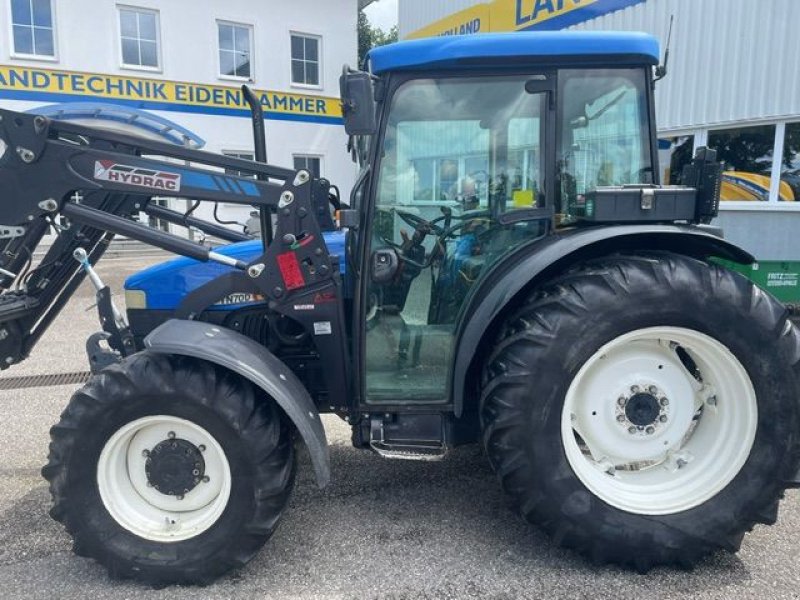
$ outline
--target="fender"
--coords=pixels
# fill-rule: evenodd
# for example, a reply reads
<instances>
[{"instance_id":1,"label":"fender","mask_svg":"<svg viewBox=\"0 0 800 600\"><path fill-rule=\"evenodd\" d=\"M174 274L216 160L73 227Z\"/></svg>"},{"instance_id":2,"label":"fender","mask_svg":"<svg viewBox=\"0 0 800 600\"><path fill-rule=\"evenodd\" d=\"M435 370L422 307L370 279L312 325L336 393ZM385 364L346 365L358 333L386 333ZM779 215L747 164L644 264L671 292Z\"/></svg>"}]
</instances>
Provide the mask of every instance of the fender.
<instances>
[{"instance_id":1,"label":"fender","mask_svg":"<svg viewBox=\"0 0 800 600\"><path fill-rule=\"evenodd\" d=\"M287 366L265 348L254 341L234 331L205 322L171 319L156 328L144 340L145 347L157 353L184 355L212 362L239 374L256 385L273 398L295 425L308 449L319 487L325 487L330 479L330 458L325 432L317 409L312 399L301 382Z\"/></svg>"},{"instance_id":2,"label":"fender","mask_svg":"<svg viewBox=\"0 0 800 600\"><path fill-rule=\"evenodd\" d=\"M583 227L544 237L521 247L491 269L469 296L456 327L455 342L456 354L451 369L450 392L456 417L460 417L463 411L466 380L475 357L485 334L493 330L494 322L506 306L521 292L578 262L620 251L645 250L668 251L703 259L713 256L728 259L741 264L752 264L756 259L743 249L721 238L721 229L708 226L649 225L636 224L598 227Z\"/></svg>"}]
</instances>

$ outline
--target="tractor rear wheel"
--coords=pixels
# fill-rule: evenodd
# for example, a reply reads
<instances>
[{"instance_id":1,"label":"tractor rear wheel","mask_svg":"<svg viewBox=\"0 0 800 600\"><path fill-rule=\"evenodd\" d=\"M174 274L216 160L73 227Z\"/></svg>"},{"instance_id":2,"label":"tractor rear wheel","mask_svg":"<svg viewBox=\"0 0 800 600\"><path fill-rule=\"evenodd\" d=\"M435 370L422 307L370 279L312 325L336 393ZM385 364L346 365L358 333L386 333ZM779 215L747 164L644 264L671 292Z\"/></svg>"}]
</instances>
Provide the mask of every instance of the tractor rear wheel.
<instances>
[{"instance_id":1,"label":"tractor rear wheel","mask_svg":"<svg viewBox=\"0 0 800 600\"><path fill-rule=\"evenodd\" d=\"M771 524L776 520L779 501L800 464L799 413L800 337L783 307L745 278L712 264L673 254L613 257L581 266L538 291L507 318L484 369L481 414L484 447L495 471L526 519L542 527L558 544L577 550L597 563L612 562L645 571L657 565L691 566L717 548L736 552L745 533L757 523Z\"/></svg>"},{"instance_id":2,"label":"tractor rear wheel","mask_svg":"<svg viewBox=\"0 0 800 600\"><path fill-rule=\"evenodd\" d=\"M239 376L205 361L144 351L102 371L77 392L51 432L49 460L42 473L49 482L53 501L50 516L63 523L73 538L75 553L100 561L113 576L135 578L151 584L205 584L230 569L244 565L273 533L294 484L295 462L292 429L276 404Z\"/></svg>"}]
</instances>

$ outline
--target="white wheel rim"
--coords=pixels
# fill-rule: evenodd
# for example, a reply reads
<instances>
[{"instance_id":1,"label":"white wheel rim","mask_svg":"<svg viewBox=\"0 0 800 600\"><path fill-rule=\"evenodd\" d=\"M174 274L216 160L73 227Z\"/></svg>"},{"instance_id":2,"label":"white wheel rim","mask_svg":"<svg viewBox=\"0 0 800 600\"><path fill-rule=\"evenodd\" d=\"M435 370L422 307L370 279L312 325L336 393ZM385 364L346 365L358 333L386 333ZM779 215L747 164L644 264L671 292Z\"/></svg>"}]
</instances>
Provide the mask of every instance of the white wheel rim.
<instances>
[{"instance_id":1,"label":"white wheel rim","mask_svg":"<svg viewBox=\"0 0 800 600\"><path fill-rule=\"evenodd\" d=\"M610 505L628 512L651 515L673 514L693 508L712 498L731 482L746 462L755 438L758 420L756 394L746 370L728 348L710 336L693 330L675 327L652 327L627 333L604 345L579 370L566 394L561 423L562 440L568 462L579 479L592 493ZM695 362L701 381L693 376L681 360L683 351ZM642 424L653 416L651 425Z\"/></svg>"},{"instance_id":2,"label":"white wheel rim","mask_svg":"<svg viewBox=\"0 0 800 600\"><path fill-rule=\"evenodd\" d=\"M148 540L160 542L178 542L196 536L210 528L221 516L228 502L231 489L231 476L228 461L219 443L203 428L187 420L172 416L159 415L140 418L127 424L115 432L106 443L99 457L97 475L99 491L104 506L117 523L129 531ZM202 452L205 479L181 496L169 495L159 492L149 485L145 467L149 452L162 442L169 439L184 440L192 444Z\"/></svg>"}]
</instances>

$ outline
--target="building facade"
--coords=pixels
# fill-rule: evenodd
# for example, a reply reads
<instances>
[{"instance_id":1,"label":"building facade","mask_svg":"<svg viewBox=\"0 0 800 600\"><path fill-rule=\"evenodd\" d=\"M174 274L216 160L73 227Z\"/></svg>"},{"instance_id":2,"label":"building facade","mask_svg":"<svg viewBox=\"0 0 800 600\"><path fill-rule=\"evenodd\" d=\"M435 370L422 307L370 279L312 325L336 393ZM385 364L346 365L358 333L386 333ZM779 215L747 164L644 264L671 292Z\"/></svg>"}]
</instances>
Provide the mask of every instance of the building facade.
<instances>
[{"instance_id":1,"label":"building facade","mask_svg":"<svg viewBox=\"0 0 800 600\"><path fill-rule=\"evenodd\" d=\"M88 118L102 112L125 128L133 121L162 137L168 129L173 140L214 152L253 158L253 141L249 113L239 88L245 83L257 92L266 114L268 162L281 166L307 167L329 178L344 191L349 190L356 172L346 149L338 96L338 80L343 63L356 64L358 0L266 0L258 3L251 0L137 0L116 2L112 0L0 0L0 107ZM220 205L218 215L223 220L245 222L251 209L234 205ZM212 219L212 207L201 205L195 215ZM177 210L187 206L184 200L170 200Z\"/></svg>"},{"instance_id":2,"label":"building facade","mask_svg":"<svg viewBox=\"0 0 800 600\"><path fill-rule=\"evenodd\" d=\"M399 11L400 38L409 39L436 35L477 34L486 32L566 29L643 31L656 35L664 49L672 22L668 76L656 85L656 107L662 182L675 181L676 174L698 146L714 146L725 166L719 222L729 239L740 244L762 260L799 260L800 248L794 244L800 225L800 37L795 33L800 19L800 1L776 0L758 3L745 0L496 0L482 3L471 0L402 0Z\"/></svg>"}]
</instances>

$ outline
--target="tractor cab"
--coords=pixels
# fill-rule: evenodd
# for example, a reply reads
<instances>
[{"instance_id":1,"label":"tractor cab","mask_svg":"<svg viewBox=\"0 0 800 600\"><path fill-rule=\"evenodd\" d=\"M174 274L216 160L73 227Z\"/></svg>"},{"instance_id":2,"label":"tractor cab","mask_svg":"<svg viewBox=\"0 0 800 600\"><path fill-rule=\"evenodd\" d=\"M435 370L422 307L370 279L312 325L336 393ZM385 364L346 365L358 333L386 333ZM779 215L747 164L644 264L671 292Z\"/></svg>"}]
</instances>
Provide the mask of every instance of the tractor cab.
<instances>
[{"instance_id":1,"label":"tractor cab","mask_svg":"<svg viewBox=\"0 0 800 600\"><path fill-rule=\"evenodd\" d=\"M361 293L361 312L366 323L361 351L365 368L364 399L368 405L451 403L449 380L459 326L470 303L483 293L493 271L521 248L578 220L593 192L610 187L652 188L658 171L652 106L653 68L658 62L657 41L643 34L574 34L561 32L464 36L423 40L373 49L367 62L373 86L364 86L365 74L344 72L342 84L346 124L363 171L371 173L354 192L352 209L362 218L358 236L366 276Z\"/></svg>"}]
</instances>

